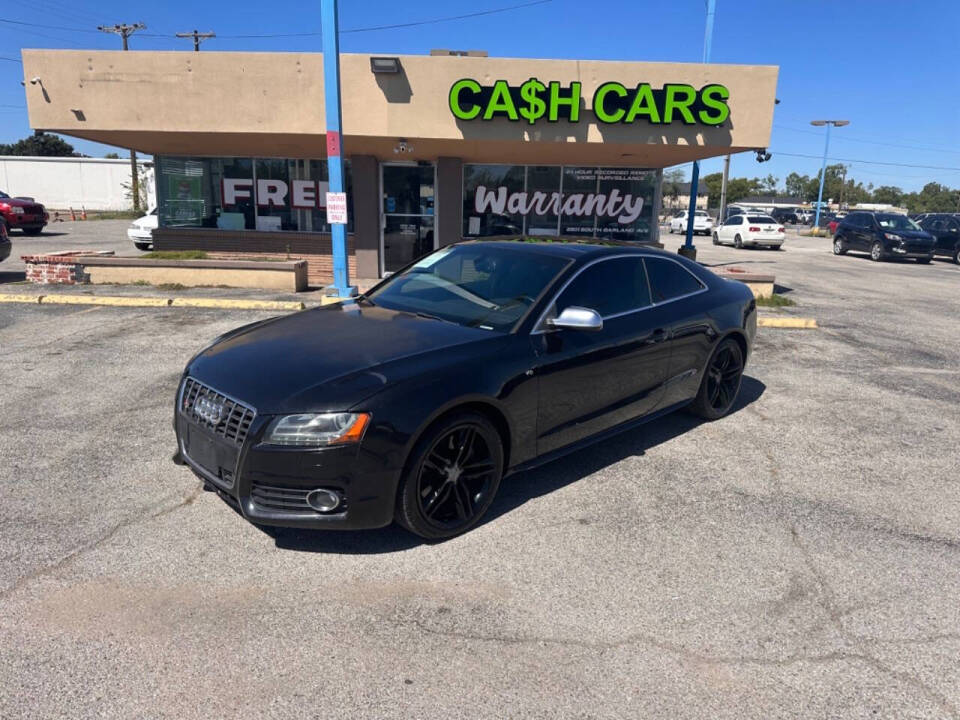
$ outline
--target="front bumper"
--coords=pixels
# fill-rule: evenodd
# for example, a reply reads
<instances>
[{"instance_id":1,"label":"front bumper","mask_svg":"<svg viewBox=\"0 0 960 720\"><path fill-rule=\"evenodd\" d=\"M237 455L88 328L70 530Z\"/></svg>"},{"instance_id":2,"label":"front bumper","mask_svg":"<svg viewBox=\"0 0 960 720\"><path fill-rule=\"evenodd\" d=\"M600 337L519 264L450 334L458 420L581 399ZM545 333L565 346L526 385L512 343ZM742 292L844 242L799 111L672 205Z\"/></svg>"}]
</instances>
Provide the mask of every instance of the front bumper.
<instances>
[{"instance_id":1,"label":"front bumper","mask_svg":"<svg viewBox=\"0 0 960 720\"><path fill-rule=\"evenodd\" d=\"M920 259L933 258L934 250L934 246L918 245L905 243L903 244L893 244L887 247L886 252L892 257L898 257Z\"/></svg>"},{"instance_id":2,"label":"front bumper","mask_svg":"<svg viewBox=\"0 0 960 720\"><path fill-rule=\"evenodd\" d=\"M199 477L235 504L246 519L254 524L317 529L370 529L388 526L393 520L400 469L387 460L399 454L374 452L367 447L369 436L377 431L372 425L361 444L312 449L267 446L260 439L273 416L256 416L242 444L237 445L180 411L180 396L179 392L174 422L180 459ZM316 512L305 501L306 492L321 488L336 491L344 498L339 508L327 513Z\"/></svg>"},{"instance_id":3,"label":"front bumper","mask_svg":"<svg viewBox=\"0 0 960 720\"><path fill-rule=\"evenodd\" d=\"M22 215L10 213L4 216L9 229L41 229L47 225L49 216L32 214L24 214Z\"/></svg>"},{"instance_id":4,"label":"front bumper","mask_svg":"<svg viewBox=\"0 0 960 720\"><path fill-rule=\"evenodd\" d=\"M135 242L153 242L152 231L148 230L138 230L140 229L129 228L127 231L128 240L129 239Z\"/></svg>"}]
</instances>

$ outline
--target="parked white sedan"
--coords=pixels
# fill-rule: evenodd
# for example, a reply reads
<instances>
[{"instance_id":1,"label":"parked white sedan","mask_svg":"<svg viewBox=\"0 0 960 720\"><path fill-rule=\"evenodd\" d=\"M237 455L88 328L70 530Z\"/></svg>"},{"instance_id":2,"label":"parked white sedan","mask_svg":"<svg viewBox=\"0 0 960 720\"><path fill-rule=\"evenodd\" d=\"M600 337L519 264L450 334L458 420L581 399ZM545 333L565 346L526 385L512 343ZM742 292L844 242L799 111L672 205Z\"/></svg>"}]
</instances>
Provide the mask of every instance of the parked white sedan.
<instances>
[{"instance_id":1,"label":"parked white sedan","mask_svg":"<svg viewBox=\"0 0 960 720\"><path fill-rule=\"evenodd\" d=\"M756 214L749 215L736 215L729 218L722 224L717 227L713 234L713 245L732 245L738 248L763 246L779 250L785 240L785 228L768 215Z\"/></svg>"},{"instance_id":2,"label":"parked white sedan","mask_svg":"<svg viewBox=\"0 0 960 720\"><path fill-rule=\"evenodd\" d=\"M127 230L128 238L133 241L137 249L144 250L151 250L153 245L152 230L158 228L158 221L157 208L153 208L148 214L134 221Z\"/></svg>"},{"instance_id":3,"label":"parked white sedan","mask_svg":"<svg viewBox=\"0 0 960 720\"><path fill-rule=\"evenodd\" d=\"M713 220L706 211L695 211L693 232L696 234L701 234L709 235L713 228ZM688 218L688 213L686 211L671 218L669 225L670 232L673 233L677 232L685 234L687 230Z\"/></svg>"}]
</instances>

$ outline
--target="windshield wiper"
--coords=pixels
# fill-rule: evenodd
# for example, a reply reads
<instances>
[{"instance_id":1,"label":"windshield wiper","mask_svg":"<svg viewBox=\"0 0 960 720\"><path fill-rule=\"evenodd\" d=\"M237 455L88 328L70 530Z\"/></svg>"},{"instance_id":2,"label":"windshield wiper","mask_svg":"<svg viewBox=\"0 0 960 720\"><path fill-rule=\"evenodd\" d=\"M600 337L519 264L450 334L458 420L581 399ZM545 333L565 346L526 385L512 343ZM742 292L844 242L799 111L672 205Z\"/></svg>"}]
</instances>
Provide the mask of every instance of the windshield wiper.
<instances>
[{"instance_id":1,"label":"windshield wiper","mask_svg":"<svg viewBox=\"0 0 960 720\"><path fill-rule=\"evenodd\" d=\"M452 324L459 325L459 323L454 322L454 321L421 311L416 311L414 314L419 317L427 319L435 320Z\"/></svg>"}]
</instances>

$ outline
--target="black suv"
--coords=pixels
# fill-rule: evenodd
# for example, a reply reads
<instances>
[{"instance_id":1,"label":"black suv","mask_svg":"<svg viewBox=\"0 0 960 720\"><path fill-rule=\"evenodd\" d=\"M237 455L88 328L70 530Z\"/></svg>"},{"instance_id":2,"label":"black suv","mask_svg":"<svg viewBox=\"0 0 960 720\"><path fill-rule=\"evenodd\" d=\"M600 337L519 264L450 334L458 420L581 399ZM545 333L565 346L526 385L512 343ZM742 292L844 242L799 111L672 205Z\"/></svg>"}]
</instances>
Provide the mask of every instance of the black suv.
<instances>
[{"instance_id":1,"label":"black suv","mask_svg":"<svg viewBox=\"0 0 960 720\"><path fill-rule=\"evenodd\" d=\"M799 218L797 214L796 208L774 208L770 214L778 223L799 224Z\"/></svg>"},{"instance_id":2,"label":"black suv","mask_svg":"<svg viewBox=\"0 0 960 720\"><path fill-rule=\"evenodd\" d=\"M872 260L877 261L895 257L916 259L919 263L930 263L934 252L934 238L906 216L899 214L861 211L850 213L840 221L834 236L833 251L835 255L843 255L849 250L868 252Z\"/></svg>"},{"instance_id":3,"label":"black suv","mask_svg":"<svg viewBox=\"0 0 960 720\"><path fill-rule=\"evenodd\" d=\"M919 222L922 228L935 238L934 254L951 258L955 263L960 264L960 213L932 213L924 216Z\"/></svg>"}]
</instances>

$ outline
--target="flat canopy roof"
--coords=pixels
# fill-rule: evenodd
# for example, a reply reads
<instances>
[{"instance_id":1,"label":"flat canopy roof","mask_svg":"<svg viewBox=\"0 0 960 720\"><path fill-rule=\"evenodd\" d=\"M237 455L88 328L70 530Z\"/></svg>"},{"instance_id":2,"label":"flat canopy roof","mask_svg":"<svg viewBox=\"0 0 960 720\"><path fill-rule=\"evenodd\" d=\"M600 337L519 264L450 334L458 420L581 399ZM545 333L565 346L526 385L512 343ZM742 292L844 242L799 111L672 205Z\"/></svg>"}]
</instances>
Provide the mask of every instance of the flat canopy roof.
<instances>
[{"instance_id":1,"label":"flat canopy roof","mask_svg":"<svg viewBox=\"0 0 960 720\"><path fill-rule=\"evenodd\" d=\"M372 73L369 54L342 54L343 154L399 159L394 150L401 138L413 149L402 160L432 160L445 155L475 162L663 167L702 158L768 146L778 71L776 66L653 63L444 56L399 56L399 73ZM24 85L31 127L155 154L319 158L326 156L322 54L313 53L268 53L23 50L24 80L40 77L40 83Z\"/></svg>"}]
</instances>

